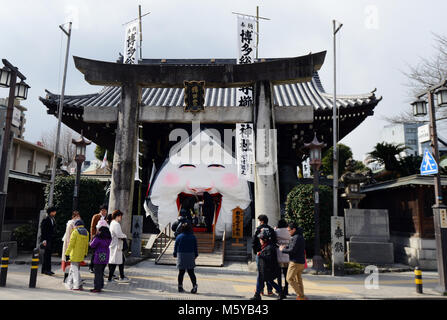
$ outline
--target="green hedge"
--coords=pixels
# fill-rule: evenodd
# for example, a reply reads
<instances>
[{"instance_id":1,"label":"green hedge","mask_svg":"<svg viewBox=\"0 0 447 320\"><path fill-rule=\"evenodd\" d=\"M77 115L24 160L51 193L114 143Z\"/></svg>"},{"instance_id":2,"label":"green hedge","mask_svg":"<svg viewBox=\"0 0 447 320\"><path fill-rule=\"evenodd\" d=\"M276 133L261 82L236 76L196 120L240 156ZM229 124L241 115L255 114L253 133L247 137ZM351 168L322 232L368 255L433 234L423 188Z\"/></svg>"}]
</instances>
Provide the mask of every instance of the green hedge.
<instances>
[{"instance_id":1,"label":"green hedge","mask_svg":"<svg viewBox=\"0 0 447 320\"><path fill-rule=\"evenodd\" d=\"M73 194L75 182L75 177L73 176L66 177L58 176L55 180L53 204L57 209L57 213L55 218L56 222L56 233L55 252L61 253L62 247L62 242L61 240L64 235L67 221L71 219L73 200ZM93 215L99 212L99 207L103 204L105 197L104 183L98 180L94 179L81 178L80 183L78 211L80 212L81 218L84 222L88 230L90 230L90 224ZM46 203L48 203L49 189L49 184L45 191Z\"/></svg>"},{"instance_id":2,"label":"green hedge","mask_svg":"<svg viewBox=\"0 0 447 320\"><path fill-rule=\"evenodd\" d=\"M288 222L295 221L303 230L303 234L306 241L306 253L308 258L312 257L314 253L314 242L315 236L314 213L313 185L298 185L287 195L285 217ZM330 221L332 213L333 203L332 189L327 186L320 185L319 200L320 198L320 248L322 248L330 242Z\"/></svg>"}]
</instances>

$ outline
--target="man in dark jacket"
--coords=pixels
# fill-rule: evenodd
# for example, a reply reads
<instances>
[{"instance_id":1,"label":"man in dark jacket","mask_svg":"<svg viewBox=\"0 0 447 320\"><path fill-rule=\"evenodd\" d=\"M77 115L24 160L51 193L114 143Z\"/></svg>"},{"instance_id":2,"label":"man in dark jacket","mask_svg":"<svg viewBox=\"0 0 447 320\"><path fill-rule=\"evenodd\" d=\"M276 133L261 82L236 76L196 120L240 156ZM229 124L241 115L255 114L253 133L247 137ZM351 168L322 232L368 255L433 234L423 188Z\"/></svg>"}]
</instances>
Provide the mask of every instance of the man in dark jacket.
<instances>
[{"instance_id":1,"label":"man in dark jacket","mask_svg":"<svg viewBox=\"0 0 447 320\"><path fill-rule=\"evenodd\" d=\"M269 229L265 228L260 232L259 237L261 244L261 250L257 253L258 259L258 278L255 295L250 300L261 300L261 293L264 286L264 282L267 282L267 284L276 289L279 295L279 299L281 300L285 298L280 285L274 282L280 275L280 267L277 258L276 247L272 243L272 237L273 233Z\"/></svg>"},{"instance_id":2,"label":"man in dark jacket","mask_svg":"<svg viewBox=\"0 0 447 320\"><path fill-rule=\"evenodd\" d=\"M55 274L51 270L51 256L53 248L54 238L56 231L56 220L55 222L56 208L54 207L49 207L47 210L47 217L42 220L41 225L41 235L40 239L41 243L44 248L44 254L42 266L42 274L51 275Z\"/></svg>"},{"instance_id":3,"label":"man in dark jacket","mask_svg":"<svg viewBox=\"0 0 447 320\"><path fill-rule=\"evenodd\" d=\"M259 215L258 217L259 225L256 229L255 233L252 240L252 247L253 251L256 256L256 263L258 270L259 268L259 263L258 252L261 251L261 246L259 238L259 234L261 233L262 229L268 229L271 235L271 245L275 248L277 243L276 234L273 228L268 225L268 217L265 215ZM267 282L267 287L268 295L272 295L273 294L272 290L272 286L268 283ZM262 283L262 287L261 294L262 294L264 287ZM258 283L259 281L259 273L258 275Z\"/></svg>"},{"instance_id":4,"label":"man in dark jacket","mask_svg":"<svg viewBox=\"0 0 447 320\"><path fill-rule=\"evenodd\" d=\"M292 222L288 224L288 230L291 236L291 238L288 246L280 245L280 250L284 253L289 254L290 261L286 278L287 282L292 286L295 291L297 295L297 300L307 300L307 298L304 294L304 289L302 279L302 273L304 269L305 263L305 242L302 229L298 227L296 223Z\"/></svg>"}]
</instances>

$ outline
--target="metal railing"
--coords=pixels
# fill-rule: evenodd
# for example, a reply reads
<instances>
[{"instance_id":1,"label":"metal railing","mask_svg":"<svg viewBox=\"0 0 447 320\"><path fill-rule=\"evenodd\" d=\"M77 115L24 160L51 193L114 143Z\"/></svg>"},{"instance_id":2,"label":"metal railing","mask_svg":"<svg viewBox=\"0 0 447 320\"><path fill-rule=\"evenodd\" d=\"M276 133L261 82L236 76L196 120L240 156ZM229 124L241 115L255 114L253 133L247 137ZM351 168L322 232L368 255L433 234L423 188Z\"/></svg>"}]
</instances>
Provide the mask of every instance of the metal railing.
<instances>
[{"instance_id":1,"label":"metal railing","mask_svg":"<svg viewBox=\"0 0 447 320\"><path fill-rule=\"evenodd\" d=\"M155 262L157 263L159 260L171 243L173 234L172 235L171 223L169 223L157 236L154 242L154 246L155 246L154 250L156 255L156 259Z\"/></svg>"}]
</instances>

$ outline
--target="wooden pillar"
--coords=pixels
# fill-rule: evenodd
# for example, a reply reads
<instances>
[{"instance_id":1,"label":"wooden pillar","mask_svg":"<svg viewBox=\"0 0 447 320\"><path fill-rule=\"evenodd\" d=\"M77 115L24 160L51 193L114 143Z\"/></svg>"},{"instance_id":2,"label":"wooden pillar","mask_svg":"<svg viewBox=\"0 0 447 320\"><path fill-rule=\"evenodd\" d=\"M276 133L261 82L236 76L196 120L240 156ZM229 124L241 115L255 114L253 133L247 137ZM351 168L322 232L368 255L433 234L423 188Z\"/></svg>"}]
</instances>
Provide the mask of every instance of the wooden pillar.
<instances>
[{"instance_id":1,"label":"wooden pillar","mask_svg":"<svg viewBox=\"0 0 447 320\"><path fill-rule=\"evenodd\" d=\"M109 214L117 209L123 212L123 216L121 226L124 233L130 238L131 232L132 208L133 201L136 146L137 138L140 88L134 83L122 83L121 100L118 109L118 114L113 164L109 205Z\"/></svg>"},{"instance_id":2,"label":"wooden pillar","mask_svg":"<svg viewBox=\"0 0 447 320\"><path fill-rule=\"evenodd\" d=\"M278 172L276 142L276 133L274 130L274 124L273 105L270 82L265 81L263 82L257 82L255 86L255 102L254 115L256 131L255 132L256 155L255 178L254 186L255 192L255 223L258 224L258 216L262 214L267 215L270 226L276 226L280 217L279 189Z\"/></svg>"}]
</instances>

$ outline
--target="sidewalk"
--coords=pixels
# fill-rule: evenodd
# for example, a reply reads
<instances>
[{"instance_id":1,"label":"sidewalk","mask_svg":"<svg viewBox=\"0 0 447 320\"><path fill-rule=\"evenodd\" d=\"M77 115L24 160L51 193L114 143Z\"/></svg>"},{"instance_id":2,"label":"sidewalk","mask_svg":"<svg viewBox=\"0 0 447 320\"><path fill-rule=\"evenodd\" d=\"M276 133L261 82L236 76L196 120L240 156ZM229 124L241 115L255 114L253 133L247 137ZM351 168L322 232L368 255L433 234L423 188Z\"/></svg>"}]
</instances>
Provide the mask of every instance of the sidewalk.
<instances>
[{"instance_id":1,"label":"sidewalk","mask_svg":"<svg viewBox=\"0 0 447 320\"><path fill-rule=\"evenodd\" d=\"M87 267L81 268L82 277L85 281L84 287L86 291L78 292L67 290L62 283L63 277L62 271L57 265L57 259L53 259L55 276L41 275L40 266L37 282L37 288L33 289L28 288L30 268L28 264L11 264L8 271L7 286L0 289L0 299L54 300L77 299L121 299L128 300L143 299L166 300L218 300L239 299L246 300L253 296L256 282L256 272L250 271L246 263L227 263L223 268L203 267L196 267L196 273L198 280L198 295L189 293L192 286L189 277L185 275L184 283L185 293L177 293L177 271L175 266L156 265L153 260L147 260L132 266L126 266L124 274L131 279L129 283L106 282L106 286L103 293L98 294L90 293L89 289L93 288L93 274L89 273ZM379 288L375 289L369 289L364 285L368 275L352 275L341 277L333 277L329 275L311 275L307 274L303 276L306 295L312 300L379 299L447 299L434 290L438 282L438 275L434 272L423 272L424 294L420 295L416 293L413 272L391 273L379 274L378 279ZM276 297L262 297L266 300L276 300ZM296 295L290 295L287 299L294 300ZM294 292L290 287L289 292Z\"/></svg>"}]
</instances>

